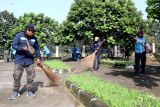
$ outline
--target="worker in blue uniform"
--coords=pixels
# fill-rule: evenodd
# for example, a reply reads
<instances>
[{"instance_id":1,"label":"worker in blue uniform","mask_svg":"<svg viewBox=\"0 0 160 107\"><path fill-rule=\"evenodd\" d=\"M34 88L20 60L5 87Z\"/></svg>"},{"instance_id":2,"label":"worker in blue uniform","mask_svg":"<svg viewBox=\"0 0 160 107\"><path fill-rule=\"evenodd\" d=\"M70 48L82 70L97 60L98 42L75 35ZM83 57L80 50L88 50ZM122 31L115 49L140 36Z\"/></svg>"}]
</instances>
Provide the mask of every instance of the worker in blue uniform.
<instances>
[{"instance_id":1,"label":"worker in blue uniform","mask_svg":"<svg viewBox=\"0 0 160 107\"><path fill-rule=\"evenodd\" d=\"M36 63L39 65L41 65L41 61L40 48L38 44L37 38L34 36L36 31L36 29L35 25L31 24L28 24L26 27L25 31L23 31L19 33L17 33L14 39L12 44L12 48L16 50L14 65L14 71L13 75L14 81L13 90L12 94L9 99L13 100L20 96L19 89L21 84L20 82L24 69L25 69L27 76L27 85L26 83L27 96L34 98L36 96L33 89L33 82L35 77L34 62L35 57L36 59ZM32 53L30 49L32 46L35 51L35 53Z\"/></svg>"}]
</instances>

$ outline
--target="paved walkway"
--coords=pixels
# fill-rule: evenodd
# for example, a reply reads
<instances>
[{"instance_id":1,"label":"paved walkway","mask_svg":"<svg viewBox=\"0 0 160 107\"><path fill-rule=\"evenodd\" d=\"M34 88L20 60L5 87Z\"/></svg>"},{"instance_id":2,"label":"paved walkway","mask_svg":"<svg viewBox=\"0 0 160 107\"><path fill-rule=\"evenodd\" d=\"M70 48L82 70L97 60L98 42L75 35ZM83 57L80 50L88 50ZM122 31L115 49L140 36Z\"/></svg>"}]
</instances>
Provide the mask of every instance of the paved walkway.
<instances>
[{"instance_id":1,"label":"paved walkway","mask_svg":"<svg viewBox=\"0 0 160 107\"><path fill-rule=\"evenodd\" d=\"M36 93L37 97L33 99L26 96L26 92L23 93L18 99L14 100L8 100L8 98L10 95L12 91L13 80L12 76L13 70L13 63L2 63L2 60L0 63L0 107L38 107L83 107L68 91L63 85L59 87L45 87L45 83L46 85L48 82L47 78L43 72L44 71L40 71L40 69L37 69L35 81L35 85L37 88L37 89ZM26 82L26 73L24 72L21 81L22 89Z\"/></svg>"}]
</instances>

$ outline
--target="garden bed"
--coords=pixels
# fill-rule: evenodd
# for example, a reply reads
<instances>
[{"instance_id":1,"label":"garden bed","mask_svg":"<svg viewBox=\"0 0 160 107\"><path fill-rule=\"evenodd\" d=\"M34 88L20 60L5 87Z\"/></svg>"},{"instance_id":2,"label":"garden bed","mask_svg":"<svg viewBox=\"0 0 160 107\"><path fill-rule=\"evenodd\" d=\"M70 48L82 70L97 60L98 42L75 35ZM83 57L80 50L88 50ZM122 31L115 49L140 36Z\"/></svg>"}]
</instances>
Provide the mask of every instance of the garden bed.
<instances>
[{"instance_id":1,"label":"garden bed","mask_svg":"<svg viewBox=\"0 0 160 107\"><path fill-rule=\"evenodd\" d=\"M75 90L71 90L75 93L80 92L76 90L82 89L91 94L88 100L86 98L86 101L89 101L91 99L96 98L100 99L97 101L101 101L103 102L102 105L105 104L106 106L108 105L112 107L160 107L160 101L155 97L148 94L147 92L143 93L140 92L136 90L130 90L119 85L107 82L104 82L102 79L88 73L83 73L85 74L77 75L73 76L67 79L67 81L72 81L71 82L72 86L66 86L69 87L71 89L76 86ZM66 84L70 84L67 82L66 82ZM84 104L85 104L83 101L81 102ZM88 96L87 93L86 95ZM77 96L76 94L75 96ZM88 104L87 102L86 104ZM92 107L94 107L93 105ZM98 105L97 107L99 107Z\"/></svg>"},{"instance_id":2,"label":"garden bed","mask_svg":"<svg viewBox=\"0 0 160 107\"><path fill-rule=\"evenodd\" d=\"M76 98L82 102L86 107L109 107L101 101L94 97L93 95L86 91L81 89L73 83L71 81L67 80L66 79L65 84L66 86Z\"/></svg>"}]
</instances>

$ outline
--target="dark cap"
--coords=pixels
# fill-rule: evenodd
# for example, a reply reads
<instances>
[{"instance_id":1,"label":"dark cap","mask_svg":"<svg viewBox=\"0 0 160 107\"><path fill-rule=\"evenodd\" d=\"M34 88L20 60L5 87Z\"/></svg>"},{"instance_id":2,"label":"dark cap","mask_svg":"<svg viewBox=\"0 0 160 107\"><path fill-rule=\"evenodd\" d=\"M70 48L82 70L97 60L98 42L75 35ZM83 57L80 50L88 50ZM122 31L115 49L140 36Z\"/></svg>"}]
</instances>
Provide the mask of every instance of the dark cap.
<instances>
[{"instance_id":1,"label":"dark cap","mask_svg":"<svg viewBox=\"0 0 160 107\"><path fill-rule=\"evenodd\" d=\"M35 32L36 30L36 29L35 25L34 25L30 23L30 25L29 23L26 27L26 31L27 29L32 31Z\"/></svg>"},{"instance_id":2,"label":"dark cap","mask_svg":"<svg viewBox=\"0 0 160 107\"><path fill-rule=\"evenodd\" d=\"M142 34L143 36L143 31L139 31L138 34Z\"/></svg>"}]
</instances>

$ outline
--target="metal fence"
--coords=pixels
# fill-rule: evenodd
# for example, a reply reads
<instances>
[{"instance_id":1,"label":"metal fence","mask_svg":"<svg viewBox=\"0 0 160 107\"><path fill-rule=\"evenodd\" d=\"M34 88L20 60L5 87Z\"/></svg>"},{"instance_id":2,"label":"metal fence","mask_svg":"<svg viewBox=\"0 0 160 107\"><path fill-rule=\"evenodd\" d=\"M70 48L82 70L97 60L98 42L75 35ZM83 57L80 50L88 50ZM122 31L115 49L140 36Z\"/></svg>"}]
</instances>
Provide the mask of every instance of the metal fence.
<instances>
[{"instance_id":1,"label":"metal fence","mask_svg":"<svg viewBox=\"0 0 160 107\"><path fill-rule=\"evenodd\" d=\"M58 46L58 53L60 58L61 57L71 57L72 53L72 50L73 46L69 46L65 45L67 46ZM49 45L50 46L46 46L50 49L51 53L51 57L56 57L56 48L57 46ZM90 47L91 46L85 45L85 52L86 54L89 53ZM78 46L76 47L80 48L82 54L82 47L78 47Z\"/></svg>"}]
</instances>

